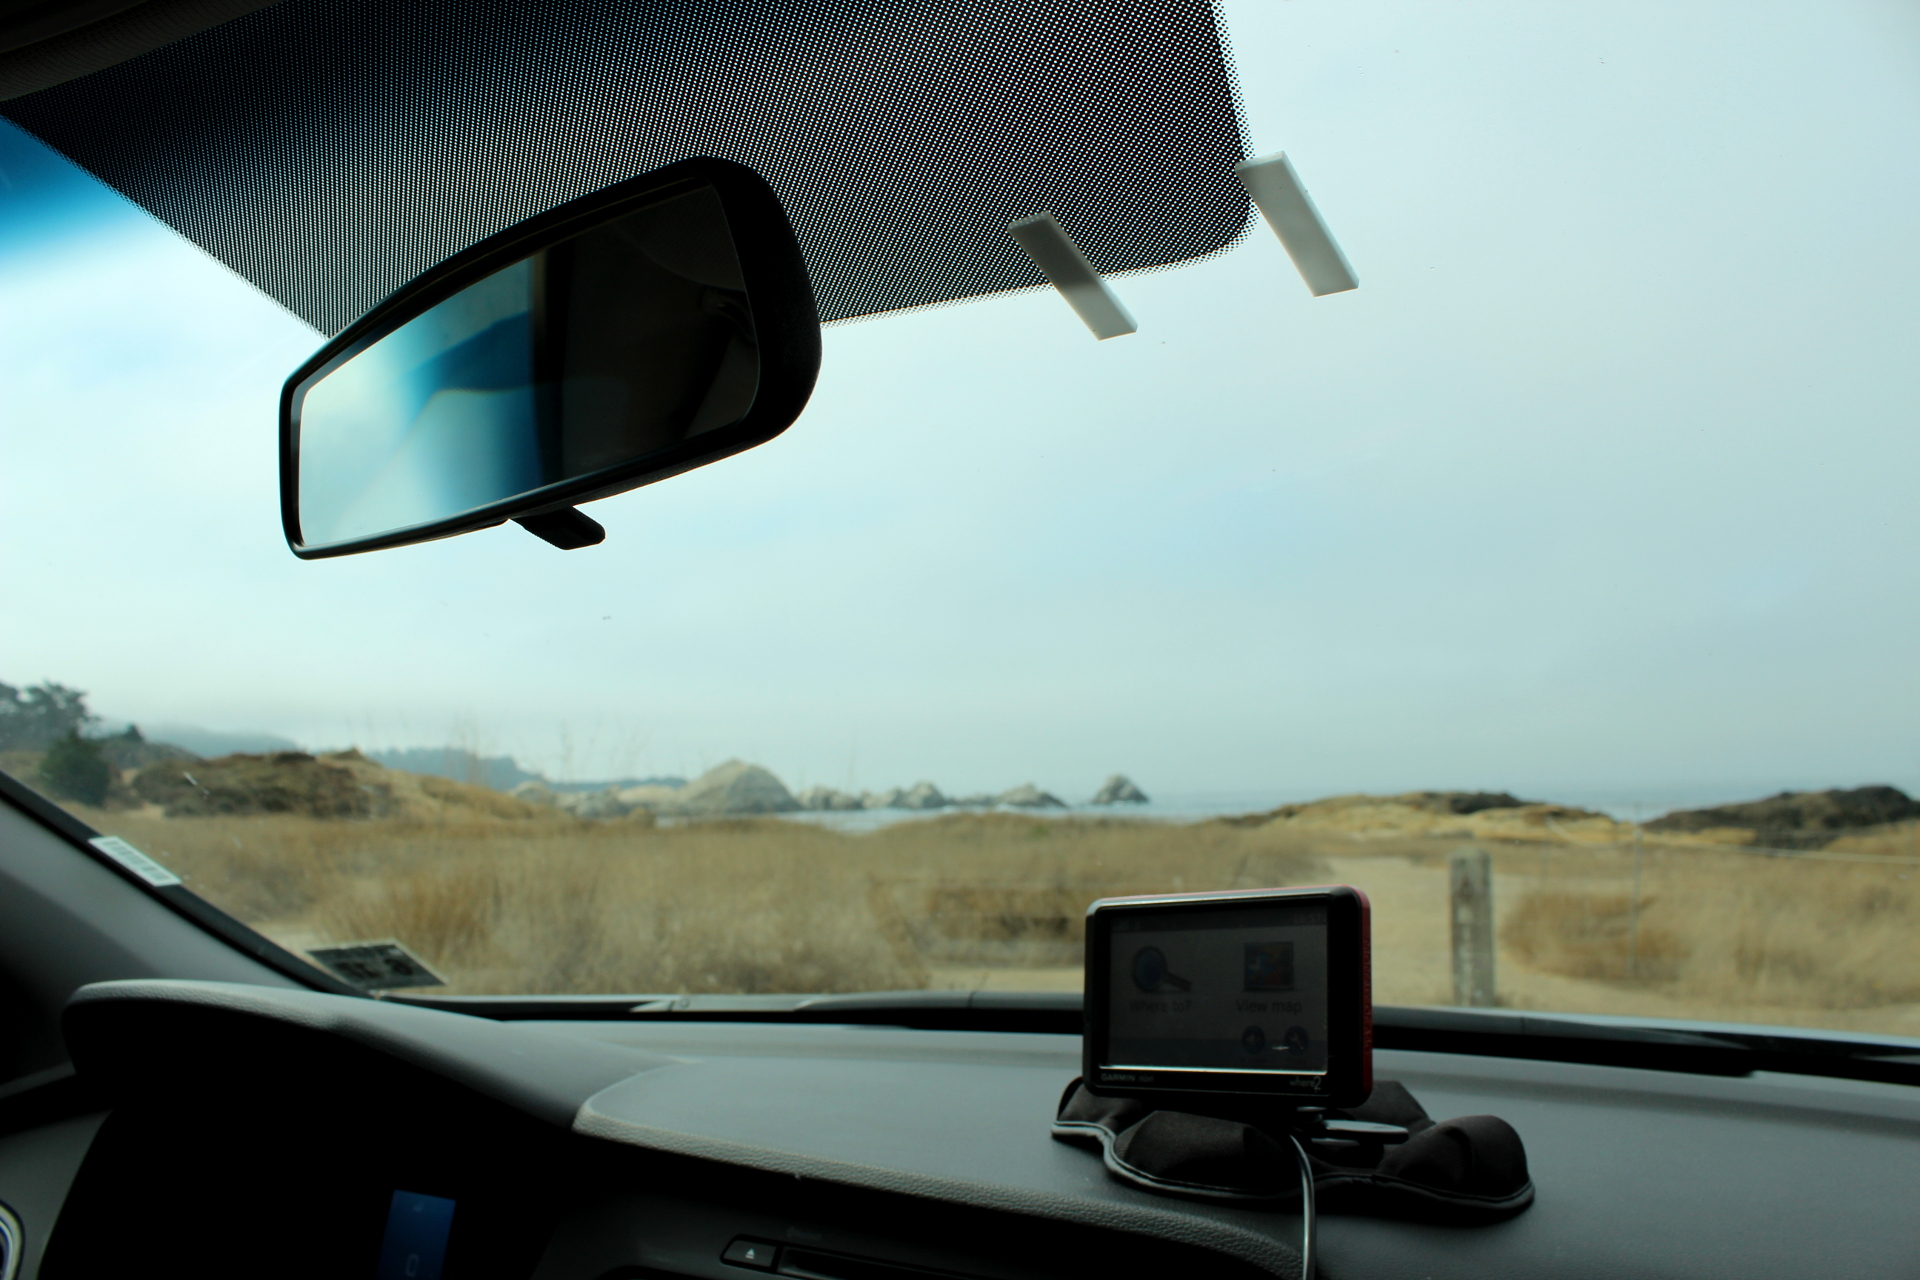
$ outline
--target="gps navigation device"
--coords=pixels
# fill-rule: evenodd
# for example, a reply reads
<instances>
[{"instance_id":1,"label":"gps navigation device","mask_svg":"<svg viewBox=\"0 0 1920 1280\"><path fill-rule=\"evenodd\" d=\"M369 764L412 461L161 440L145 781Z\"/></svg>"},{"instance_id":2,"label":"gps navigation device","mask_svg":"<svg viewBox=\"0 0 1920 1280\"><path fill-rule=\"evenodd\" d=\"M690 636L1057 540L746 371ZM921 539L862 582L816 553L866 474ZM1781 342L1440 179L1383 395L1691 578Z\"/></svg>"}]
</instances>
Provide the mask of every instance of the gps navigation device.
<instances>
[{"instance_id":1,"label":"gps navigation device","mask_svg":"<svg viewBox=\"0 0 1920 1280\"><path fill-rule=\"evenodd\" d=\"M1113 1096L1250 1095L1297 1107L1357 1106L1372 1092L1369 902L1351 886L1335 886L1115 898L1096 901L1087 910L1083 1081L1096 1094Z\"/></svg>"}]
</instances>

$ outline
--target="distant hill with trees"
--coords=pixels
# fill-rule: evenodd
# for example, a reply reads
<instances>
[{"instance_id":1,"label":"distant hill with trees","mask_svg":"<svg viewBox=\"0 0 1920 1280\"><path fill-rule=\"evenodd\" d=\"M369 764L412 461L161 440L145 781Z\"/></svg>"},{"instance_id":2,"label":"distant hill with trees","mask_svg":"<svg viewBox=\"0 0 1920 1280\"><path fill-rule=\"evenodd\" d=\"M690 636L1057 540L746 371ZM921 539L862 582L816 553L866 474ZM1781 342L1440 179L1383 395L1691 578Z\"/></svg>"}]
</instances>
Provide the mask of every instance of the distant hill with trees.
<instances>
[{"instance_id":1,"label":"distant hill with trees","mask_svg":"<svg viewBox=\"0 0 1920 1280\"><path fill-rule=\"evenodd\" d=\"M510 791L522 782L544 780L538 773L524 769L508 756L484 757L469 750L453 747L431 748L413 748L363 751L365 756L389 769L440 777L502 791Z\"/></svg>"},{"instance_id":2,"label":"distant hill with trees","mask_svg":"<svg viewBox=\"0 0 1920 1280\"><path fill-rule=\"evenodd\" d=\"M87 709L84 692L51 682L20 688L0 682L0 751L45 751L62 739L80 734L97 723L98 718Z\"/></svg>"},{"instance_id":3,"label":"distant hill with trees","mask_svg":"<svg viewBox=\"0 0 1920 1280\"><path fill-rule=\"evenodd\" d=\"M0 682L0 761L12 756L24 763L31 760L33 780L56 796L92 805L102 804L116 776L116 769L106 758L99 742L83 733L99 721L86 707L85 693L50 681L20 689Z\"/></svg>"},{"instance_id":4,"label":"distant hill with trees","mask_svg":"<svg viewBox=\"0 0 1920 1280\"><path fill-rule=\"evenodd\" d=\"M591 792L639 786L682 786L686 780L676 777L626 778L585 782L555 782L536 771L524 769L511 756L483 757L469 750L454 747L414 748L364 751L366 757L390 769L439 777L508 792L526 782L537 782L558 793Z\"/></svg>"}]
</instances>

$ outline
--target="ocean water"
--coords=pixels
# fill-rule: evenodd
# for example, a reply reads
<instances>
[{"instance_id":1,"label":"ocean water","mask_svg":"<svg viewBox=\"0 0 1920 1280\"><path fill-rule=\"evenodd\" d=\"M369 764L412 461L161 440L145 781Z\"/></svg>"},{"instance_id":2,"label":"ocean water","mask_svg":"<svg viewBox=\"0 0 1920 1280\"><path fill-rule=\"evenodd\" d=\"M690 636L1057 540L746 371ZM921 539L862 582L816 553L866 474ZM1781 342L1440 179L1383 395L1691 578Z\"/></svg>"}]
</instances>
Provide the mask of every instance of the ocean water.
<instances>
[{"instance_id":1,"label":"ocean water","mask_svg":"<svg viewBox=\"0 0 1920 1280\"><path fill-rule=\"evenodd\" d=\"M1676 809L1700 808L1763 798L1786 789L1819 789L1813 784L1752 783L1708 784L1685 785L1662 784L1637 787L1569 788L1537 793L1522 789L1514 793L1518 798L1598 811L1621 821L1645 821ZM1326 791L1290 791L1277 788L1269 790L1220 791L1153 794L1150 803L1105 806L1071 805L1064 809L1004 810L1042 817L1126 818L1185 823L1220 817L1265 813L1284 805L1326 798ZM880 809L873 810L802 812L783 815L787 820L811 823L849 832L865 832L901 822L928 820L956 812L982 812L978 810L947 809L927 811Z\"/></svg>"},{"instance_id":2,"label":"ocean water","mask_svg":"<svg viewBox=\"0 0 1920 1280\"><path fill-rule=\"evenodd\" d=\"M1099 817L1191 822L1217 817L1266 812L1286 803L1311 797L1252 791L1158 795L1147 804L1118 804L1109 806L1073 805L1063 809L999 809L993 811L1029 814L1038 817ZM868 831L905 821L925 820L959 812L986 812L990 810L951 808L927 811L888 809L841 811L806 811L784 815L789 820L812 823L850 832Z\"/></svg>"}]
</instances>

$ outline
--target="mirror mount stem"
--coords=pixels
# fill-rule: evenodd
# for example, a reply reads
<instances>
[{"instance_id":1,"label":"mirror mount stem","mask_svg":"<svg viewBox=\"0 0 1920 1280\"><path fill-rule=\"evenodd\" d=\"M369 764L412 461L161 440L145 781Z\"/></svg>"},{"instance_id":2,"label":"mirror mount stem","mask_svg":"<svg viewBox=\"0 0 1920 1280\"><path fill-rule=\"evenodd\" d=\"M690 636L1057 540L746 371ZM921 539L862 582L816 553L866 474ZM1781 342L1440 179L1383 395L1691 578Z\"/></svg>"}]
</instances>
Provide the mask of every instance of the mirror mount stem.
<instances>
[{"instance_id":1,"label":"mirror mount stem","mask_svg":"<svg viewBox=\"0 0 1920 1280\"><path fill-rule=\"evenodd\" d=\"M514 522L540 538L563 550L571 550L599 544L605 539L605 530L599 523L573 507L569 506L514 518Z\"/></svg>"}]
</instances>

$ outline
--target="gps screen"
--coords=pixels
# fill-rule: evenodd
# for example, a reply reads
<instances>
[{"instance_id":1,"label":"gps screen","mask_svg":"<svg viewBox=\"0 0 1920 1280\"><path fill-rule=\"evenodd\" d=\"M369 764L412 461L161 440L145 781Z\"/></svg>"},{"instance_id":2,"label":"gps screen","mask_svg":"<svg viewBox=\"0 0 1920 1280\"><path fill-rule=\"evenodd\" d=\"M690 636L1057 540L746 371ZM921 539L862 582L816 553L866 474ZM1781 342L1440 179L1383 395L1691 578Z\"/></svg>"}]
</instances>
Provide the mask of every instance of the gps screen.
<instances>
[{"instance_id":1,"label":"gps screen","mask_svg":"<svg viewBox=\"0 0 1920 1280\"><path fill-rule=\"evenodd\" d=\"M1109 950L1107 1051L1104 1067L1300 1073L1325 1073L1328 1062L1328 951L1326 906L1314 903L1295 906L1278 904L1238 909L1120 913L1113 919Z\"/></svg>"}]
</instances>

